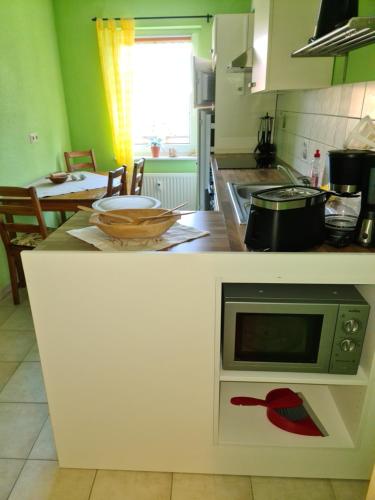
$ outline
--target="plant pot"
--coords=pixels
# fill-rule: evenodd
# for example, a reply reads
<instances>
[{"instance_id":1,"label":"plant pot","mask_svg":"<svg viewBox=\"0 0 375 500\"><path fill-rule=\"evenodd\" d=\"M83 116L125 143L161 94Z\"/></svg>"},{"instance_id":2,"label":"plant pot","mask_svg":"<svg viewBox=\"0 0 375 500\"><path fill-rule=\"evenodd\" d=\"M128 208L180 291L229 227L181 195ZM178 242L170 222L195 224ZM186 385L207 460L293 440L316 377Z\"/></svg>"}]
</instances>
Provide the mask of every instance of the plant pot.
<instances>
[{"instance_id":1,"label":"plant pot","mask_svg":"<svg viewBox=\"0 0 375 500\"><path fill-rule=\"evenodd\" d=\"M158 158L160 154L160 146L151 146L151 153L153 158Z\"/></svg>"}]
</instances>

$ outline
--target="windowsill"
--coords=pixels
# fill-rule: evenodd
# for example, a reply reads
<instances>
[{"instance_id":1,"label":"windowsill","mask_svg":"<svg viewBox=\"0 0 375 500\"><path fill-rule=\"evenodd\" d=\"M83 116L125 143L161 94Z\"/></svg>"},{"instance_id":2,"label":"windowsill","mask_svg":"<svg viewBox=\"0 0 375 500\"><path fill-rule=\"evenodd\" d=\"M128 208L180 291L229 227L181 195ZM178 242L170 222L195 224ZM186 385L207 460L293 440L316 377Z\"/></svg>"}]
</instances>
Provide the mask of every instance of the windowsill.
<instances>
[{"instance_id":1,"label":"windowsill","mask_svg":"<svg viewBox=\"0 0 375 500\"><path fill-rule=\"evenodd\" d=\"M164 156L160 156L156 158L151 156L147 156L143 155L142 157L146 159L146 160L161 161L182 161L180 160L188 161L186 160L196 161L198 157L194 156L180 156L174 157Z\"/></svg>"}]
</instances>

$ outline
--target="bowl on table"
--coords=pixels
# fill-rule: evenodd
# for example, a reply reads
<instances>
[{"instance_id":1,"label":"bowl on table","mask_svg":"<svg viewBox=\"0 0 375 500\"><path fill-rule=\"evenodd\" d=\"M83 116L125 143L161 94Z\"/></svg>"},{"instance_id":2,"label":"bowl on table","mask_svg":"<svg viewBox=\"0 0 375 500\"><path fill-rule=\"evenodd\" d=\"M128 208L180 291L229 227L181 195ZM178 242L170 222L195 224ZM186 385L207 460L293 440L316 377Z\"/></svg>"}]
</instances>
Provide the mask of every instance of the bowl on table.
<instances>
[{"instance_id":1,"label":"bowl on table","mask_svg":"<svg viewBox=\"0 0 375 500\"><path fill-rule=\"evenodd\" d=\"M145 209L160 208L161 204L160 200L152 197L139 195L121 195L119 196L115 196L103 198L94 202L92 205L92 208L99 211L107 211L125 209Z\"/></svg>"},{"instance_id":2,"label":"bowl on table","mask_svg":"<svg viewBox=\"0 0 375 500\"><path fill-rule=\"evenodd\" d=\"M54 183L55 184L61 184L65 182L68 179L69 175L68 173L62 172L56 172L58 173L53 173L46 177L48 179Z\"/></svg>"},{"instance_id":3,"label":"bowl on table","mask_svg":"<svg viewBox=\"0 0 375 500\"><path fill-rule=\"evenodd\" d=\"M139 221L138 219L144 217L154 217L163 214L167 209L159 208L152 209L127 209L106 211L101 214L93 214L90 218L90 223L94 224L105 233L109 236L119 239L150 239L159 237L169 229L181 216L179 213L170 214L166 217L158 219L150 219L146 221ZM109 217L112 214L119 215L132 218L135 222L128 222Z\"/></svg>"}]
</instances>

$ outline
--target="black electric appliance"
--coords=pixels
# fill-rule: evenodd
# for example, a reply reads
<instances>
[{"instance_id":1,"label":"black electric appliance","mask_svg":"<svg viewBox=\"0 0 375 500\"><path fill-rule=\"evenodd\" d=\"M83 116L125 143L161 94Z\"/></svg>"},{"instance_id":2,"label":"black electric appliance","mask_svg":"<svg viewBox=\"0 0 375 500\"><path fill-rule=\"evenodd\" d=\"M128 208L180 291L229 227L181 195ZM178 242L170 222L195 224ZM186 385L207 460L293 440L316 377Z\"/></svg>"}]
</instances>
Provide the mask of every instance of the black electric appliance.
<instances>
[{"instance_id":1,"label":"black electric appliance","mask_svg":"<svg viewBox=\"0 0 375 500\"><path fill-rule=\"evenodd\" d=\"M313 41L342 26L345 25L350 18L358 16L358 0L321 0L320 8L316 27L314 35L309 41Z\"/></svg>"},{"instance_id":2,"label":"black electric appliance","mask_svg":"<svg viewBox=\"0 0 375 500\"><path fill-rule=\"evenodd\" d=\"M365 334L370 306L354 286L348 285L223 283L222 291L222 356L223 368L227 370L250 370L356 374L358 368Z\"/></svg>"},{"instance_id":3,"label":"black electric appliance","mask_svg":"<svg viewBox=\"0 0 375 500\"><path fill-rule=\"evenodd\" d=\"M250 211L245 238L245 244L249 250L278 251L301 251L323 242L325 238L325 204L331 193L318 188L295 185L290 185L258 191L252 194Z\"/></svg>"},{"instance_id":4,"label":"black electric appliance","mask_svg":"<svg viewBox=\"0 0 375 500\"><path fill-rule=\"evenodd\" d=\"M361 205L355 231L356 240L361 245L365 247L374 246L375 242L375 152L362 150L334 150L328 152L329 180L330 189L339 196L344 197L351 197L361 195Z\"/></svg>"}]
</instances>

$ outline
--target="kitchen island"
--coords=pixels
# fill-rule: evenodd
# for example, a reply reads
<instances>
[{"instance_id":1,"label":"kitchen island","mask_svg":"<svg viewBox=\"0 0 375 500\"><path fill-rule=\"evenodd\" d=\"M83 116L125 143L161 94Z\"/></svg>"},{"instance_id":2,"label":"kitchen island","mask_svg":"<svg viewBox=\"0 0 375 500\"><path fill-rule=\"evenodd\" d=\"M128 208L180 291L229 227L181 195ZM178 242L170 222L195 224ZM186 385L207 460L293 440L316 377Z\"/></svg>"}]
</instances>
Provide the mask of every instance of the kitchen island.
<instances>
[{"instance_id":1,"label":"kitchen island","mask_svg":"<svg viewBox=\"0 0 375 500\"><path fill-rule=\"evenodd\" d=\"M372 253L329 252L273 253L229 251L221 213L212 213L206 220L211 218L210 237L186 243L183 251L145 252L101 252L75 245L87 245L65 234L64 225L37 250L24 252L23 259L59 461L62 467L305 477L368 478L374 461L375 372L374 367L375 336L375 261ZM341 375L271 372L235 372L222 370L220 353L221 333L221 299L223 283L320 283L355 284L372 307L359 371L357 375ZM237 395L264 397L269 389L287 387L304 393L329 433L328 437L303 437L279 430L266 420L263 407L253 412L229 404L230 397ZM205 213L190 218L191 225L201 221L200 229L206 229ZM82 214L78 214L67 223L73 225ZM207 244L206 250L193 246Z\"/></svg>"}]
</instances>

